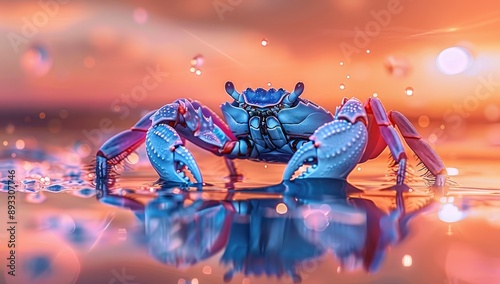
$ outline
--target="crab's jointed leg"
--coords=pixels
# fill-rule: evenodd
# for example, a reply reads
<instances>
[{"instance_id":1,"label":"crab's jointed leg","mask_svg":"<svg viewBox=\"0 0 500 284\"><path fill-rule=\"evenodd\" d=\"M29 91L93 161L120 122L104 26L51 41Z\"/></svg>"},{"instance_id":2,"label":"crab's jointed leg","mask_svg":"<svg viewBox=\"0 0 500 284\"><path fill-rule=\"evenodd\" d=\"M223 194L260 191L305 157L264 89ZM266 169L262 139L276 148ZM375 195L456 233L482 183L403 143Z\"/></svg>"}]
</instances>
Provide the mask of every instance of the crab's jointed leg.
<instances>
[{"instance_id":1,"label":"crab's jointed leg","mask_svg":"<svg viewBox=\"0 0 500 284\"><path fill-rule=\"evenodd\" d=\"M400 138L388 117L384 108L379 99L375 98L369 98L365 104L365 108L369 116L372 115L380 133L380 136L388 147L394 160L399 165L396 174L396 180L397 184L403 184L405 179L406 171L407 156L405 152L403 144ZM378 141L372 131L369 137L375 141L368 144L373 148L372 152L367 152L361 161L372 158L379 155L380 153L385 147L378 138Z\"/></svg>"},{"instance_id":2,"label":"crab's jointed leg","mask_svg":"<svg viewBox=\"0 0 500 284\"><path fill-rule=\"evenodd\" d=\"M131 153L137 149L145 140L147 131L151 125L150 116L156 111L152 111L139 120L131 129L122 132L116 135L104 143L96 154L96 179L100 181L109 180L112 167L118 164L122 161Z\"/></svg>"},{"instance_id":3,"label":"crab's jointed leg","mask_svg":"<svg viewBox=\"0 0 500 284\"><path fill-rule=\"evenodd\" d=\"M423 140L411 123L404 115L396 111L390 111L388 115L393 124L397 126L405 141L429 171L435 178L434 186L444 186L446 182L447 174L445 166L443 162L436 152Z\"/></svg>"}]
</instances>

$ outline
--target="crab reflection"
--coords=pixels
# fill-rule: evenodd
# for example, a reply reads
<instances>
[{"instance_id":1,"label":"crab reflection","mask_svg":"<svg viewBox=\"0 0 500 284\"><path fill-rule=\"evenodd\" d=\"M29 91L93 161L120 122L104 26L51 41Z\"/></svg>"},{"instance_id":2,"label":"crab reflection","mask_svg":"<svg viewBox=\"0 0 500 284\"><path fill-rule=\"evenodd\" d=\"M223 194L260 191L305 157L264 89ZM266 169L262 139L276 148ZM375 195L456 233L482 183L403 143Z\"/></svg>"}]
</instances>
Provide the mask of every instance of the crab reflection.
<instances>
[{"instance_id":1,"label":"crab reflection","mask_svg":"<svg viewBox=\"0 0 500 284\"><path fill-rule=\"evenodd\" d=\"M101 202L132 209L143 223L150 255L162 263L177 267L191 266L222 252L220 262L227 267L223 280L230 281L237 272L246 276L289 277L295 282L301 282L301 267L304 262L332 255L337 259L343 272L361 268L370 272L376 272L382 263L388 248L401 242L409 234L408 222L432 204L429 196L421 197L417 207L407 211L407 204L412 197L406 196L409 187L401 186L383 189L376 202L366 193L343 180L321 179L288 181L268 187L223 191L206 190L198 191L183 191L174 195L171 188L166 188L145 206L131 197L111 195L107 190L97 190Z\"/></svg>"}]
</instances>

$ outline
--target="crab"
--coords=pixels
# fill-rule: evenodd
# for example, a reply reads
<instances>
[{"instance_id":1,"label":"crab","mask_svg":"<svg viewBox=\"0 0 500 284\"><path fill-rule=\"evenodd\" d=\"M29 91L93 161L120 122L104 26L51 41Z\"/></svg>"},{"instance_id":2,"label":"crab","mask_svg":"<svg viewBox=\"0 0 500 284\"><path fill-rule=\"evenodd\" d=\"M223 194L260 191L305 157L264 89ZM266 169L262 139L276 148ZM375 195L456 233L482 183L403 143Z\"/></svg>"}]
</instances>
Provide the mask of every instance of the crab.
<instances>
[{"instance_id":1,"label":"crab","mask_svg":"<svg viewBox=\"0 0 500 284\"><path fill-rule=\"evenodd\" d=\"M233 159L246 159L269 162L287 163L282 180L309 178L322 178L345 179L358 164L378 157L387 146L394 161L396 184L404 184L407 173L407 156L400 134L427 170L427 174L436 186L444 186L447 180L446 169L440 157L422 138L404 115L396 111L387 112L378 98L370 97L363 103L356 98L344 98L333 114L324 108L306 99L300 97L304 90L304 83L298 82L291 93L283 89L248 88L239 94L232 82L225 83L225 91L233 100L220 105L225 122L213 111L196 100L181 98L145 115L131 128L116 135L103 144L96 155L96 179L106 179L113 175L113 168L145 142L148 159L162 181L186 184L203 184L202 174L191 152L184 146L186 140L217 156L224 157L231 177L238 176ZM300 175L296 173L304 164L306 168ZM190 171L193 182L187 175L186 169Z\"/></svg>"}]
</instances>

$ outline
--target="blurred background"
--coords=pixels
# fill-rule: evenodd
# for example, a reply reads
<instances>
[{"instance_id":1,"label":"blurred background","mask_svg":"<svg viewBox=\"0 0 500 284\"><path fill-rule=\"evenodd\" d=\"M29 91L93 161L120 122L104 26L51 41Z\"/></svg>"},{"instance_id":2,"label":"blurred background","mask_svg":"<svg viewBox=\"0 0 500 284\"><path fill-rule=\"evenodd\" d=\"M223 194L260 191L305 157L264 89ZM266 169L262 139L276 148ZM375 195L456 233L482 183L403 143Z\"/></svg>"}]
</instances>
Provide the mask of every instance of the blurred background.
<instances>
[{"instance_id":1,"label":"blurred background","mask_svg":"<svg viewBox=\"0 0 500 284\"><path fill-rule=\"evenodd\" d=\"M232 0L196 1L113 1L43 0L39 1L2 1L0 13L0 99L0 133L4 147L14 146L22 130L36 128L64 139L64 133L73 133L87 144L85 152L92 152L109 136L133 124L148 110L157 108L180 97L198 99L220 114L219 105L230 99L224 90L224 83L230 79L240 91L248 87L281 87L291 90L297 81L304 81L306 88L303 96L333 111L342 98L355 96L363 100L371 96L378 96L388 109L396 109L406 114L431 143L444 143L453 138L460 139L472 122L485 130L474 137L491 145L499 145L500 97L500 59L498 35L500 28L500 2L492 1L458 3L454 1L364 0L295 1L254 1ZM24 146L30 143L30 137L23 137Z\"/></svg>"}]
</instances>

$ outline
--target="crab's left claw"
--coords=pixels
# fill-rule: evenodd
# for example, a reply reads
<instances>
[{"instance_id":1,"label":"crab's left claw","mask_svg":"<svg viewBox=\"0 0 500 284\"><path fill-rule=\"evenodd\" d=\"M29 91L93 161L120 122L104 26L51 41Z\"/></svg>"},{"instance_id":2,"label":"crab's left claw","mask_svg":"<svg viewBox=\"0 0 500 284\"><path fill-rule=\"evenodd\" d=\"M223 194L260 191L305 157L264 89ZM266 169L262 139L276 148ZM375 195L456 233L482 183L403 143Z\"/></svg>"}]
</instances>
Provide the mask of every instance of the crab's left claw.
<instances>
[{"instance_id":1,"label":"crab's left claw","mask_svg":"<svg viewBox=\"0 0 500 284\"><path fill-rule=\"evenodd\" d=\"M181 138L173 128L165 124L159 124L151 127L146 136L146 150L151 163L154 168L160 176L162 180L169 182L184 183L189 182L189 179L183 171L184 167L190 171L197 183L203 183L201 172L193 156L188 149L184 147Z\"/></svg>"},{"instance_id":2,"label":"crab's left claw","mask_svg":"<svg viewBox=\"0 0 500 284\"><path fill-rule=\"evenodd\" d=\"M310 166L297 178L326 178L345 179L358 163L365 150L368 132L362 115L348 115L347 111L351 109L345 109L340 111L337 119L325 124L316 130L314 134L310 137L310 141L304 144L292 157L285 170L283 180L290 180L296 171L305 164Z\"/></svg>"}]
</instances>

